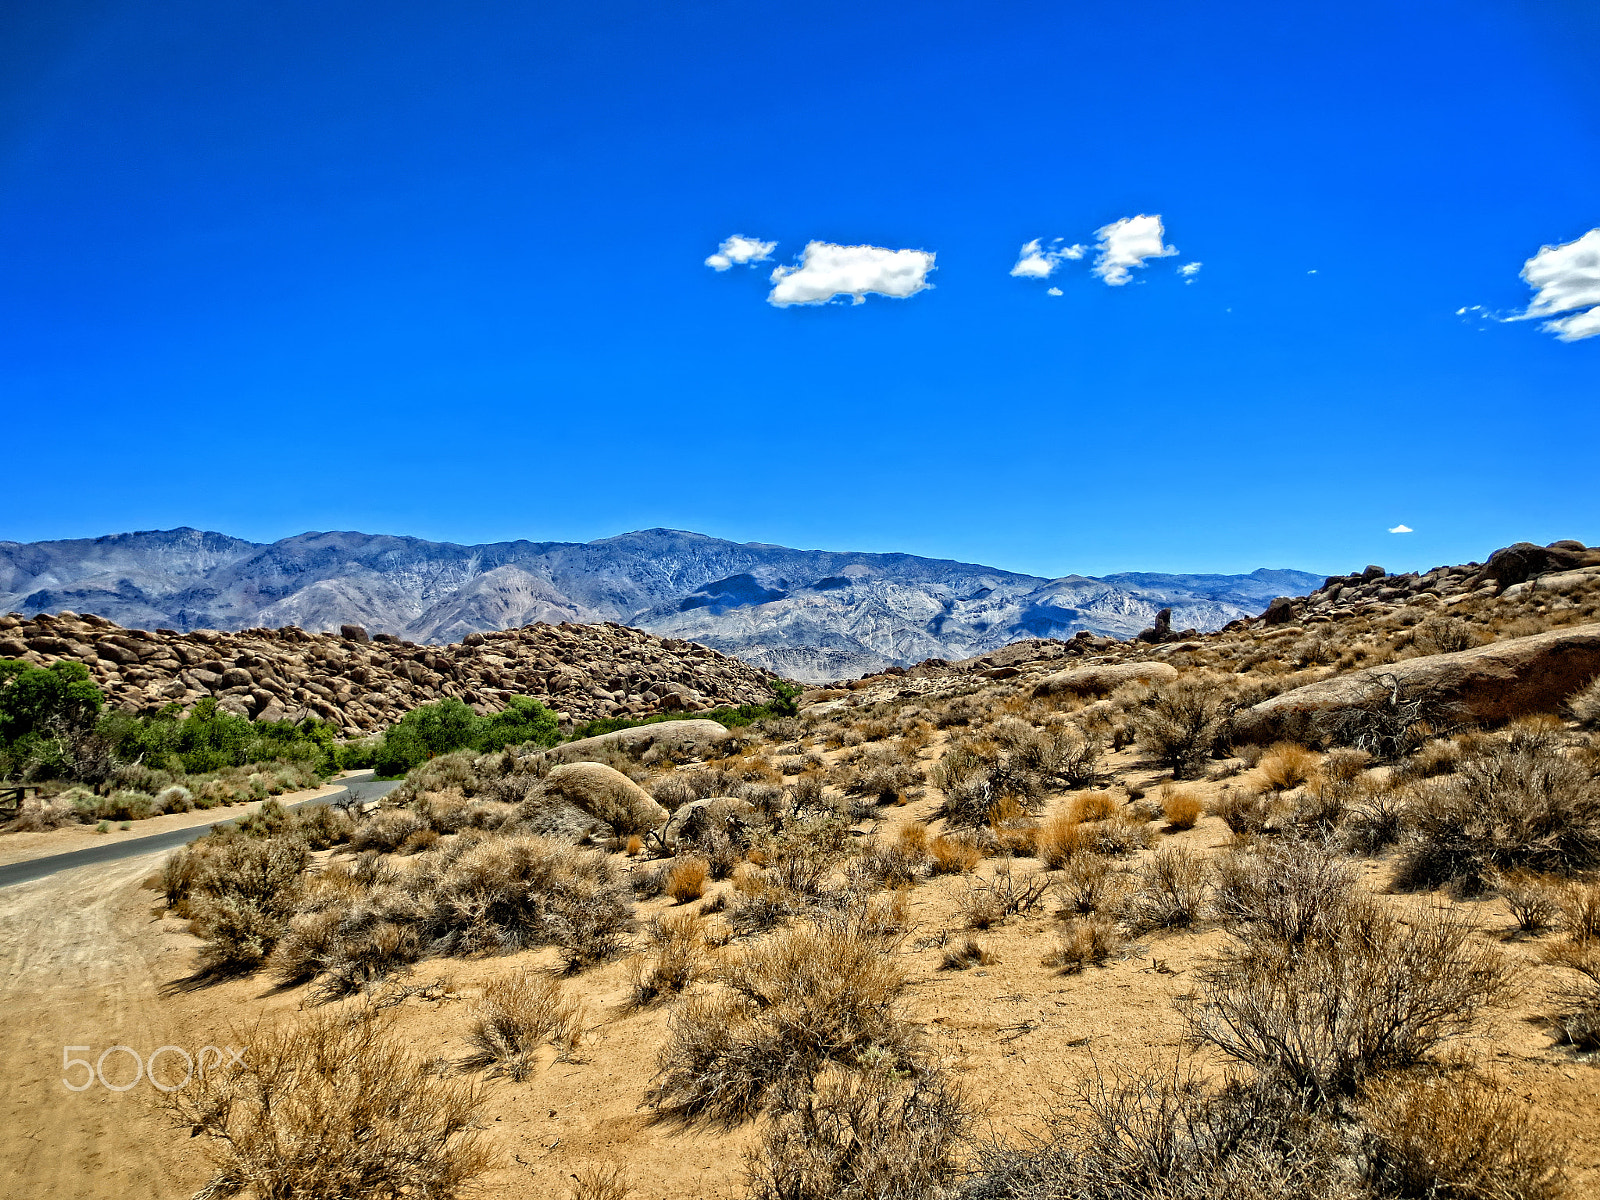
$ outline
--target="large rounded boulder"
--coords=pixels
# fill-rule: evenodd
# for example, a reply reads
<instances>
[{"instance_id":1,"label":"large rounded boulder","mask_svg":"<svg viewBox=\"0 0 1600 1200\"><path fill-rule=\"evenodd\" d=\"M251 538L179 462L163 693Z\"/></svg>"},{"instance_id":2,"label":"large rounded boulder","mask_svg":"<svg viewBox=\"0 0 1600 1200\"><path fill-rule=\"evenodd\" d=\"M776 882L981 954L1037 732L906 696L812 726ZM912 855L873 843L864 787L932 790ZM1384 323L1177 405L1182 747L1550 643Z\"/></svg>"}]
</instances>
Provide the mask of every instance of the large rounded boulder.
<instances>
[{"instance_id":1,"label":"large rounded boulder","mask_svg":"<svg viewBox=\"0 0 1600 1200\"><path fill-rule=\"evenodd\" d=\"M705 719L660 722L624 729L563 744L548 753L564 762L575 762L615 749L636 758L653 748L674 759L711 758L731 736L729 730L717 721Z\"/></svg>"},{"instance_id":2,"label":"large rounded boulder","mask_svg":"<svg viewBox=\"0 0 1600 1200\"><path fill-rule=\"evenodd\" d=\"M1525 714L1559 711L1566 701L1600 673L1600 624L1588 624L1507 640L1457 652L1431 655L1351 672L1282 693L1235 716L1235 740L1265 744L1284 737L1312 741L1342 713L1378 710L1393 703L1396 697L1423 701L1429 714L1445 721L1495 725Z\"/></svg>"},{"instance_id":3,"label":"large rounded boulder","mask_svg":"<svg viewBox=\"0 0 1600 1200\"><path fill-rule=\"evenodd\" d=\"M604 764L589 762L557 764L543 780L546 795L569 804L610 825L619 833L645 832L658 828L667 821L669 814L650 795L620 772Z\"/></svg>"},{"instance_id":4,"label":"large rounded boulder","mask_svg":"<svg viewBox=\"0 0 1600 1200\"><path fill-rule=\"evenodd\" d=\"M1151 684L1166 682L1178 678L1178 671L1168 663L1142 661L1127 663L1090 666L1057 672L1047 676L1035 686L1034 695L1040 697L1062 694L1104 695L1127 683L1133 682Z\"/></svg>"}]
</instances>

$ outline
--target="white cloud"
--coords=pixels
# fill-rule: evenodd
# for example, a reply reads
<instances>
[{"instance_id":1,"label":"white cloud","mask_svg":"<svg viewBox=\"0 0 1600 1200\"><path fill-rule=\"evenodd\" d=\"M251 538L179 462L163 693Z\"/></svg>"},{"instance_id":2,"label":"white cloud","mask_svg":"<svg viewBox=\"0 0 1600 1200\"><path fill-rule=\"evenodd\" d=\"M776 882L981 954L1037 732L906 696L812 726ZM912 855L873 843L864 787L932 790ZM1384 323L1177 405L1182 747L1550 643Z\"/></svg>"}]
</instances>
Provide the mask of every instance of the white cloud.
<instances>
[{"instance_id":1,"label":"white cloud","mask_svg":"<svg viewBox=\"0 0 1600 1200\"><path fill-rule=\"evenodd\" d=\"M1109 286L1122 286L1130 280L1130 269L1143 266L1146 259L1178 255L1177 247L1163 244L1164 231L1160 215L1153 216L1141 214L1113 222L1097 230L1097 255L1093 271Z\"/></svg>"},{"instance_id":2,"label":"white cloud","mask_svg":"<svg viewBox=\"0 0 1600 1200\"><path fill-rule=\"evenodd\" d=\"M1521 317L1528 319L1551 317L1564 312L1572 315L1545 322L1543 328L1555 334L1561 340L1569 342L1600 335L1600 228L1595 228L1570 243L1544 246L1524 264L1520 277L1535 290L1535 296Z\"/></svg>"},{"instance_id":3,"label":"white cloud","mask_svg":"<svg viewBox=\"0 0 1600 1200\"><path fill-rule=\"evenodd\" d=\"M719 272L728 270L734 264L744 264L762 261L769 258L777 243L763 241L735 234L722 242L717 252L705 259L704 264Z\"/></svg>"},{"instance_id":4,"label":"white cloud","mask_svg":"<svg viewBox=\"0 0 1600 1200\"><path fill-rule=\"evenodd\" d=\"M1081 244L1063 245L1064 239L1055 237L1046 247L1041 239L1035 239L1027 243L1020 249L1018 261L1010 272L1011 276L1030 278L1047 278L1062 261L1081 259L1088 248Z\"/></svg>"},{"instance_id":5,"label":"white cloud","mask_svg":"<svg viewBox=\"0 0 1600 1200\"><path fill-rule=\"evenodd\" d=\"M1393 534L1407 534L1415 531L1404 524L1389 528L1388 531Z\"/></svg>"},{"instance_id":6,"label":"white cloud","mask_svg":"<svg viewBox=\"0 0 1600 1200\"><path fill-rule=\"evenodd\" d=\"M1204 264L1198 260L1179 266L1178 274L1184 278L1185 283L1192 283Z\"/></svg>"},{"instance_id":7,"label":"white cloud","mask_svg":"<svg viewBox=\"0 0 1600 1200\"><path fill-rule=\"evenodd\" d=\"M1064 295L1064 294L1061 288L1052 286L1047 291L1047 295L1058 297Z\"/></svg>"},{"instance_id":8,"label":"white cloud","mask_svg":"<svg viewBox=\"0 0 1600 1200\"><path fill-rule=\"evenodd\" d=\"M774 306L824 303L837 296L848 295L859 305L869 292L904 299L931 286L926 277L934 267L935 253L909 249L894 250L872 246L847 246L815 241L806 245L800 265L776 268L771 275L773 287L767 299Z\"/></svg>"}]
</instances>

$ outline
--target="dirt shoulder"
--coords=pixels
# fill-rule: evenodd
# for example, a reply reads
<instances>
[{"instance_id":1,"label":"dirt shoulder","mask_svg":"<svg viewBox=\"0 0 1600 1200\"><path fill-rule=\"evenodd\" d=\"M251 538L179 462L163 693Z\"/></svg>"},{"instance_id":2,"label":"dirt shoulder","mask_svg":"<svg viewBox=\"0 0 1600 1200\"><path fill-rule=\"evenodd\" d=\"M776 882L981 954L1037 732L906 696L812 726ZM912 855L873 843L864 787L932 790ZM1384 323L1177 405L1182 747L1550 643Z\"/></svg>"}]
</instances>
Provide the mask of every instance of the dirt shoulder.
<instances>
[{"instance_id":1,"label":"dirt shoulder","mask_svg":"<svg viewBox=\"0 0 1600 1200\"><path fill-rule=\"evenodd\" d=\"M67 1055L94 1063L111 1046L126 1046L144 1057L166 1044L192 1048L227 1040L227 1029L196 1029L185 1022L185 1009L162 1001L162 986L193 968L192 939L153 916L157 897L137 885L160 862L158 854L76 869L0 892L0 1003L7 1015L0 1066L0 1118L12 1135L0 1141L0 1195L41 1198L178 1197L190 1195L207 1177L196 1147L171 1129L152 1107L158 1094L144 1079L121 1093L96 1082L81 1091L71 1091L62 1080L81 1081L84 1067L63 1073L63 1047L80 1047ZM119 1085L134 1075L131 1057L118 1051L104 1059L106 1078Z\"/></svg>"}]
</instances>

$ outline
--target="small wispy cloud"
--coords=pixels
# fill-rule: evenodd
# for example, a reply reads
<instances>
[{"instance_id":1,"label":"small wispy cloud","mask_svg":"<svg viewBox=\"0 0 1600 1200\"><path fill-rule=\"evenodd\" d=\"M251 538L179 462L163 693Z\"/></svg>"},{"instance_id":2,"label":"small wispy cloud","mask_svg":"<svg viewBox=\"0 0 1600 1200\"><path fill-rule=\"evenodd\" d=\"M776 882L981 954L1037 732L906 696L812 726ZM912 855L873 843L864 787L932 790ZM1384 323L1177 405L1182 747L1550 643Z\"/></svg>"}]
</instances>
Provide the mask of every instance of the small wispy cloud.
<instances>
[{"instance_id":1,"label":"small wispy cloud","mask_svg":"<svg viewBox=\"0 0 1600 1200\"><path fill-rule=\"evenodd\" d=\"M1557 245L1545 245L1524 263L1520 278L1536 291L1533 299L1517 319L1548 319L1541 327L1566 343L1600 335L1600 228L1595 228L1573 241Z\"/></svg>"},{"instance_id":2,"label":"small wispy cloud","mask_svg":"<svg viewBox=\"0 0 1600 1200\"><path fill-rule=\"evenodd\" d=\"M1192 283L1203 267L1203 263L1199 261L1194 261L1183 265L1178 268L1178 274L1183 277L1186 284Z\"/></svg>"},{"instance_id":3,"label":"small wispy cloud","mask_svg":"<svg viewBox=\"0 0 1600 1200\"><path fill-rule=\"evenodd\" d=\"M1053 286L1047 289L1047 295L1057 297L1064 295L1062 289L1058 287Z\"/></svg>"},{"instance_id":4,"label":"small wispy cloud","mask_svg":"<svg viewBox=\"0 0 1600 1200\"><path fill-rule=\"evenodd\" d=\"M1164 244L1164 229L1160 215L1140 215L1120 219L1096 230L1097 254L1093 272L1109 286L1122 286L1130 281L1132 268L1142 268L1148 259L1175 256L1179 253L1177 247Z\"/></svg>"},{"instance_id":5,"label":"small wispy cloud","mask_svg":"<svg viewBox=\"0 0 1600 1200\"><path fill-rule=\"evenodd\" d=\"M1062 262L1081 259L1088 248L1081 244L1066 245L1064 238L1054 238L1046 245L1042 239L1035 239L1025 244L1020 250L1018 260L1010 272L1013 277L1036 278L1048 278Z\"/></svg>"},{"instance_id":6,"label":"small wispy cloud","mask_svg":"<svg viewBox=\"0 0 1600 1200\"><path fill-rule=\"evenodd\" d=\"M1415 531L1411 528L1403 524L1400 524L1394 527L1391 527L1387 530L1392 534L1408 534Z\"/></svg>"},{"instance_id":7,"label":"small wispy cloud","mask_svg":"<svg viewBox=\"0 0 1600 1200\"><path fill-rule=\"evenodd\" d=\"M849 296L859 305L869 293L904 299L932 286L926 278L935 267L935 253L910 249L895 250L867 245L849 246L815 241L807 243L798 266L778 266L770 276L773 287L766 299L778 308L796 304L823 304L839 296Z\"/></svg>"},{"instance_id":8,"label":"small wispy cloud","mask_svg":"<svg viewBox=\"0 0 1600 1200\"><path fill-rule=\"evenodd\" d=\"M705 259L704 264L719 272L727 271L734 264L744 265L768 259L777 245L776 241L764 241L736 234L722 242L717 251Z\"/></svg>"}]
</instances>

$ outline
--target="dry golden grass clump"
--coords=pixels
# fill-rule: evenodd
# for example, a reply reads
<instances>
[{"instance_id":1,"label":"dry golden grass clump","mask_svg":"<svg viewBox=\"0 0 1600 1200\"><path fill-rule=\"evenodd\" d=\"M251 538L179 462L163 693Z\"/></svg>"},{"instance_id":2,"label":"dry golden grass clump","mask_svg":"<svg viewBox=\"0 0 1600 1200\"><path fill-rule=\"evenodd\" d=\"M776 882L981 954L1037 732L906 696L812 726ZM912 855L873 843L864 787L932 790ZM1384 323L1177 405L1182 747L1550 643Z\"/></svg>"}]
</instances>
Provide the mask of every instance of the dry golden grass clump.
<instances>
[{"instance_id":1,"label":"dry golden grass clump","mask_svg":"<svg viewBox=\"0 0 1600 1200\"><path fill-rule=\"evenodd\" d=\"M940 835L929 842L930 865L936 874L965 874L974 870L983 857L982 852L972 839L961 836Z\"/></svg>"},{"instance_id":2,"label":"dry golden grass clump","mask_svg":"<svg viewBox=\"0 0 1600 1200\"><path fill-rule=\"evenodd\" d=\"M1114 798L1107 792L1087 792L1075 798L1071 811L1071 819L1075 822L1096 821L1108 819L1115 813L1117 805Z\"/></svg>"},{"instance_id":3,"label":"dry golden grass clump","mask_svg":"<svg viewBox=\"0 0 1600 1200\"><path fill-rule=\"evenodd\" d=\"M485 987L467 1042L475 1049L460 1065L467 1070L489 1067L515 1081L523 1081L531 1074L537 1050L546 1043L555 1047L563 1058L570 1056L582 1040L587 1012L582 1002L565 997L558 982L548 974L524 971L491 980Z\"/></svg>"},{"instance_id":4,"label":"dry golden grass clump","mask_svg":"<svg viewBox=\"0 0 1600 1200\"><path fill-rule=\"evenodd\" d=\"M670 870L666 882L666 893L675 901L681 904L701 898L704 894L711 867L706 859L698 856L687 856L677 861Z\"/></svg>"},{"instance_id":5,"label":"dry golden grass clump","mask_svg":"<svg viewBox=\"0 0 1600 1200\"><path fill-rule=\"evenodd\" d=\"M1163 786L1160 796L1162 811L1169 827L1174 830L1187 830L1193 828L1204 811L1203 801L1192 789L1177 785L1169 784Z\"/></svg>"},{"instance_id":6,"label":"dry golden grass clump","mask_svg":"<svg viewBox=\"0 0 1600 1200\"><path fill-rule=\"evenodd\" d=\"M1320 757L1314 752L1294 743L1276 743L1262 756L1256 767L1262 789L1278 794L1306 785L1316 777L1320 766Z\"/></svg>"},{"instance_id":7,"label":"dry golden grass clump","mask_svg":"<svg viewBox=\"0 0 1600 1200\"><path fill-rule=\"evenodd\" d=\"M202 1196L294 1197L298 1200L344 1200L357 1196L393 1200L421 1196L447 1200L464 1192L493 1162L477 1130L484 1095L476 1084L428 1072L419 1058L403 1046L382 1018L370 1011L354 1014L330 1014L276 1029L258 1027L239 1036L249 1049L242 1062L194 1074L188 1085L163 1094L162 1101L177 1124L201 1136L216 1172Z\"/></svg>"}]
</instances>

